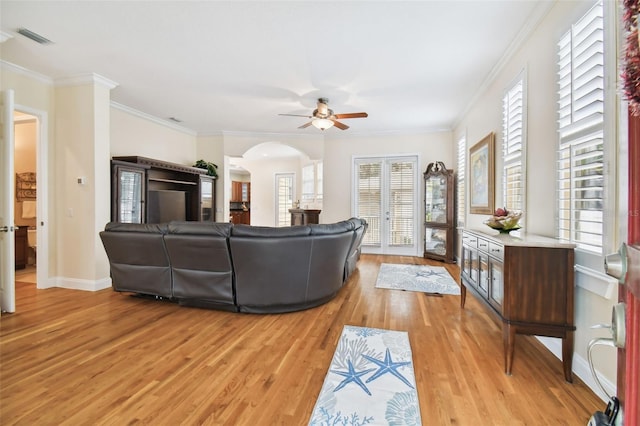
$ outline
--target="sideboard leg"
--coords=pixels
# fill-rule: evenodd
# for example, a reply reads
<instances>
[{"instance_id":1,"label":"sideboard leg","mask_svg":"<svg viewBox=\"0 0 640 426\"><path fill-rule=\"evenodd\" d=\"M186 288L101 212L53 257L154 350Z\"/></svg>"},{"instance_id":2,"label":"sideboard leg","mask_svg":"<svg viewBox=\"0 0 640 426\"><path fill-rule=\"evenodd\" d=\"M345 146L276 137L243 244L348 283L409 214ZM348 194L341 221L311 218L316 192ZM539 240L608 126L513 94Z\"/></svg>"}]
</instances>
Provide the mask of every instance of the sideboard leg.
<instances>
[{"instance_id":1,"label":"sideboard leg","mask_svg":"<svg viewBox=\"0 0 640 426\"><path fill-rule=\"evenodd\" d=\"M462 309L465 307L467 290L465 285L462 282L460 283L461 291L460 305Z\"/></svg>"},{"instance_id":2,"label":"sideboard leg","mask_svg":"<svg viewBox=\"0 0 640 426\"><path fill-rule=\"evenodd\" d=\"M515 343L516 327L509 324L503 324L503 338L504 346L505 368L505 373L511 376L514 353Z\"/></svg>"},{"instance_id":3,"label":"sideboard leg","mask_svg":"<svg viewBox=\"0 0 640 426\"><path fill-rule=\"evenodd\" d=\"M562 340L562 358L565 380L570 383L573 383L572 376L572 361L574 349L574 331L566 331L565 335Z\"/></svg>"}]
</instances>

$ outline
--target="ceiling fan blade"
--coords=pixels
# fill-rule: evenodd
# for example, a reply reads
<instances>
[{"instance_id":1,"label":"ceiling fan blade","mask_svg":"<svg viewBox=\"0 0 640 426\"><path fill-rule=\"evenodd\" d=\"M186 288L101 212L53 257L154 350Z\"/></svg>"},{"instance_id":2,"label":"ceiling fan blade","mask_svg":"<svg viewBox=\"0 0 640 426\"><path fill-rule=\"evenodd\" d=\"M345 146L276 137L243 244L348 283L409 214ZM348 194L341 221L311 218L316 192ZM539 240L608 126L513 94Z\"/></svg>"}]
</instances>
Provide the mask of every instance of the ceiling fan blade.
<instances>
[{"instance_id":1,"label":"ceiling fan blade","mask_svg":"<svg viewBox=\"0 0 640 426\"><path fill-rule=\"evenodd\" d=\"M350 127L334 119L331 119L335 126L336 127L342 130L345 130L349 128Z\"/></svg>"},{"instance_id":2,"label":"ceiling fan blade","mask_svg":"<svg viewBox=\"0 0 640 426\"><path fill-rule=\"evenodd\" d=\"M365 112L359 112L357 113L353 113L335 114L334 117L338 119L360 118L365 118L369 115Z\"/></svg>"},{"instance_id":3,"label":"ceiling fan blade","mask_svg":"<svg viewBox=\"0 0 640 426\"><path fill-rule=\"evenodd\" d=\"M279 114L277 115L284 116L289 116L300 117L313 118L313 117L309 115L291 114Z\"/></svg>"},{"instance_id":4,"label":"ceiling fan blade","mask_svg":"<svg viewBox=\"0 0 640 426\"><path fill-rule=\"evenodd\" d=\"M311 122L312 121L308 122L298 127L300 129L302 129L307 127L311 125L313 123Z\"/></svg>"}]
</instances>

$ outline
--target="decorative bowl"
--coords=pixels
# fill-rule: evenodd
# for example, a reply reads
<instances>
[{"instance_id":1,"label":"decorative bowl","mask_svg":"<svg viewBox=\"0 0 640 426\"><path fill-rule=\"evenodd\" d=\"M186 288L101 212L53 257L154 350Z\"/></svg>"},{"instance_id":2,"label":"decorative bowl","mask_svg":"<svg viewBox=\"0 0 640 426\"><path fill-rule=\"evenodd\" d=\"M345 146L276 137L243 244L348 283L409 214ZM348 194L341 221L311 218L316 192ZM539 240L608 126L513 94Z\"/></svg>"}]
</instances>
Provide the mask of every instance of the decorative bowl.
<instances>
[{"instance_id":1,"label":"decorative bowl","mask_svg":"<svg viewBox=\"0 0 640 426\"><path fill-rule=\"evenodd\" d=\"M491 228L497 230L502 233L508 233L512 231L520 229L522 227L518 223L523 213L519 211L509 211L505 209L499 209L495 212L499 214L497 214L492 216L487 220L483 223Z\"/></svg>"}]
</instances>

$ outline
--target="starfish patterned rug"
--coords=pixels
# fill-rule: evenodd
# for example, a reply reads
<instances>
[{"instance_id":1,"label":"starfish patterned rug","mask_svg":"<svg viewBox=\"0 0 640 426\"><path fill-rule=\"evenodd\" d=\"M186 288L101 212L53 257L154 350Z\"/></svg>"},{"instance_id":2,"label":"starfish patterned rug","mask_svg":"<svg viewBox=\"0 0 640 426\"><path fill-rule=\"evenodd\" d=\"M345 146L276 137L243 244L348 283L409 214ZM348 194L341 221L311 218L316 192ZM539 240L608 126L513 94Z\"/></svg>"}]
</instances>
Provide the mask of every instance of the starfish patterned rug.
<instances>
[{"instance_id":1,"label":"starfish patterned rug","mask_svg":"<svg viewBox=\"0 0 640 426\"><path fill-rule=\"evenodd\" d=\"M421 419L412 360L412 354L407 332L378 329L345 325L308 425L421 425Z\"/></svg>"},{"instance_id":2,"label":"starfish patterned rug","mask_svg":"<svg viewBox=\"0 0 640 426\"><path fill-rule=\"evenodd\" d=\"M451 276L444 267L439 267L423 265L405 264L389 264L383 263L380 267L375 287L378 288L404 290L414 291L435 294L445 294L460 295L460 287Z\"/></svg>"}]
</instances>

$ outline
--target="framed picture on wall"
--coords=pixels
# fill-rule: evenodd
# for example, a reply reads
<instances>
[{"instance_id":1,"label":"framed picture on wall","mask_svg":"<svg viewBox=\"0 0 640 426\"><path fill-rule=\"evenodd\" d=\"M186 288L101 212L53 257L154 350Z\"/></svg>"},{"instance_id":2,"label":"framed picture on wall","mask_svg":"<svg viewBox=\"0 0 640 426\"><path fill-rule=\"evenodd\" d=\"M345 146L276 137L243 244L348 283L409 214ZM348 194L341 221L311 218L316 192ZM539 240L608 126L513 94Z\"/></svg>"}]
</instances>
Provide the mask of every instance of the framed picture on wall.
<instances>
[{"instance_id":1,"label":"framed picture on wall","mask_svg":"<svg viewBox=\"0 0 640 426\"><path fill-rule=\"evenodd\" d=\"M469 176L470 185L469 189L470 199L470 213L475 214L493 214L494 210L494 144L495 134L492 132L470 148L469 159L469 167L470 171Z\"/></svg>"}]
</instances>

